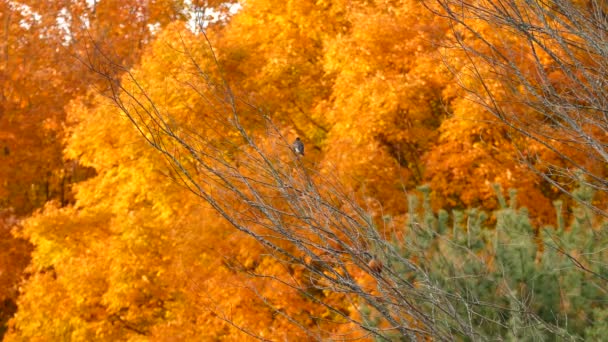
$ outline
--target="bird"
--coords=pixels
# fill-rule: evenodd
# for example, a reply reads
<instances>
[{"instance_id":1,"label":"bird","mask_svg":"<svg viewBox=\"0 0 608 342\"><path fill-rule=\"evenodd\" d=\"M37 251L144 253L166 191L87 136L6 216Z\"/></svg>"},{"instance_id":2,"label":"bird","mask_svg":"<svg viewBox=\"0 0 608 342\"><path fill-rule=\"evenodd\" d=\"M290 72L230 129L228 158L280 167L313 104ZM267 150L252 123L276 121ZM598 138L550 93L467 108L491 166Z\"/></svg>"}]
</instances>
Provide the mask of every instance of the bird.
<instances>
[{"instance_id":1,"label":"bird","mask_svg":"<svg viewBox=\"0 0 608 342\"><path fill-rule=\"evenodd\" d=\"M383 263L378 259L377 259L374 255L368 263L368 267L372 270L372 272L379 274L382 272L383 267Z\"/></svg>"},{"instance_id":2,"label":"bird","mask_svg":"<svg viewBox=\"0 0 608 342\"><path fill-rule=\"evenodd\" d=\"M297 156L298 154L304 156L304 145L302 141L301 141L299 137L297 137L292 146L293 146L293 149Z\"/></svg>"},{"instance_id":3,"label":"bird","mask_svg":"<svg viewBox=\"0 0 608 342\"><path fill-rule=\"evenodd\" d=\"M383 269L383 265L382 261L377 258L377 256L366 252L364 252L364 255L368 261L367 260L367 265L372 272L375 273L379 274L381 273Z\"/></svg>"}]
</instances>

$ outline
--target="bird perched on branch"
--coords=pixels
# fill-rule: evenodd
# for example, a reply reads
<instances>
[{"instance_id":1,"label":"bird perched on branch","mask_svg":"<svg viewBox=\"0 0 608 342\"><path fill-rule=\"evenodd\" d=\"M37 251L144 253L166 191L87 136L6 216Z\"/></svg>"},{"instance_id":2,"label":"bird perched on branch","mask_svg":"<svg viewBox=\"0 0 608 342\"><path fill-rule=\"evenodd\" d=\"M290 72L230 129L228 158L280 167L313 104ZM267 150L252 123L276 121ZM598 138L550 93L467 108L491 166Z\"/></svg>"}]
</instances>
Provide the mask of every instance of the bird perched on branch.
<instances>
[{"instance_id":1,"label":"bird perched on branch","mask_svg":"<svg viewBox=\"0 0 608 342\"><path fill-rule=\"evenodd\" d=\"M383 269L383 265L382 261L381 261L375 257L373 257L368 263L368 265L372 271L379 274L381 273Z\"/></svg>"},{"instance_id":2,"label":"bird perched on branch","mask_svg":"<svg viewBox=\"0 0 608 342\"><path fill-rule=\"evenodd\" d=\"M293 146L293 149L296 154L296 155L300 155L304 156L304 145L302 141L301 141L299 137L297 137L292 146Z\"/></svg>"},{"instance_id":3,"label":"bird perched on branch","mask_svg":"<svg viewBox=\"0 0 608 342\"><path fill-rule=\"evenodd\" d=\"M372 255L366 252L365 251L365 256L367 260L367 264L371 271L374 273L380 274L381 273L383 269L383 265L382 261L377 258L376 255Z\"/></svg>"}]
</instances>

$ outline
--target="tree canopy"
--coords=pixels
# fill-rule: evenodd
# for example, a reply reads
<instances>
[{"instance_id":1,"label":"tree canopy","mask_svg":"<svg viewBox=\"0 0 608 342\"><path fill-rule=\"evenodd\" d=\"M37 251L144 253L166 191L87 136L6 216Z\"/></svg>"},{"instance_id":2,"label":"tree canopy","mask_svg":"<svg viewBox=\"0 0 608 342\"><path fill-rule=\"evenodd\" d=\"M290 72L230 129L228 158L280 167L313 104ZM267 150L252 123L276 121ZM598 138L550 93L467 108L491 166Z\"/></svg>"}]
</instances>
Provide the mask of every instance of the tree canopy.
<instances>
[{"instance_id":1,"label":"tree canopy","mask_svg":"<svg viewBox=\"0 0 608 342\"><path fill-rule=\"evenodd\" d=\"M553 6L526 1L341 1L156 1L72 0L50 2L0 0L0 40L0 246L0 284L8 285L0 293L0 331L7 341L46 340L209 340L478 339L493 337L518 339L595 338L607 329L605 242L605 131L602 54L603 8L600 3L560 1ZM305 156L293 152L292 143L298 136L306 147Z\"/></svg>"}]
</instances>

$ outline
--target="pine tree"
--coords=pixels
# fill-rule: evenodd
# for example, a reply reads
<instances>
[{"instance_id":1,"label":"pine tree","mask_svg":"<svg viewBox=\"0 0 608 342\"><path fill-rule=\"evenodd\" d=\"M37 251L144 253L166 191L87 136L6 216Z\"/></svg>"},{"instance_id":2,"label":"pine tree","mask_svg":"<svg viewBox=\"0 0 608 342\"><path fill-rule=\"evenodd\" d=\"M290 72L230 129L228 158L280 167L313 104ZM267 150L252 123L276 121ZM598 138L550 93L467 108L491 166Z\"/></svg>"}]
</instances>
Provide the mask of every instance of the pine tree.
<instances>
[{"instance_id":1,"label":"pine tree","mask_svg":"<svg viewBox=\"0 0 608 342\"><path fill-rule=\"evenodd\" d=\"M572 222L566 228L562 202L554 202L557 215L558 228L547 226L540 231L532 225L527 208L517 206L517 191L510 189L507 201L499 187L495 186L499 208L490 215L475 208L462 211L453 210L451 219L445 210L434 212L428 204L431 189L420 187L423 206L418 206L418 196L410 195L408 199L410 210L406 234L397 249L401 255L419 266L423 272L408 271L411 281L449 299L443 305L445 312L434 310L429 302L429 311L435 312L437 324L446 324L457 334L469 334L515 341L558 339L596 339L607 331L606 315L608 304L605 299L607 273L605 247L608 243L605 220L597 215L583 203L593 200L593 190L582 185L575 193L579 202L573 206ZM450 219L453 229L447 229Z\"/></svg>"}]
</instances>

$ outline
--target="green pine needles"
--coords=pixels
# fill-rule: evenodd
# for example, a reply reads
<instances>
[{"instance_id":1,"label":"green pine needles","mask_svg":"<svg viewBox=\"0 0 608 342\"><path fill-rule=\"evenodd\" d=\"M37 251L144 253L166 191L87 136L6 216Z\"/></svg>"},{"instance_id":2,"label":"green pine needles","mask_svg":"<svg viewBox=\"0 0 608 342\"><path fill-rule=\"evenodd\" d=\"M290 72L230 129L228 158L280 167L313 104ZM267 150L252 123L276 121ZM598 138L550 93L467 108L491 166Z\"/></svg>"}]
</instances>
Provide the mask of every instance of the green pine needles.
<instances>
[{"instance_id":1,"label":"green pine needles","mask_svg":"<svg viewBox=\"0 0 608 342\"><path fill-rule=\"evenodd\" d=\"M452 211L451 216L445 209L434 213L430 204L430 187L419 187L420 196L410 195L408 199L410 209L406 235L399 238L395 237L387 248L394 252L384 255L394 271L410 281L429 300L428 308L435 324L452 333L455 339L482 340L492 339L518 341L561 340L598 340L608 336L608 222L581 203L575 204L567 225L562 202L554 202L557 215L557 227L533 227L526 208L518 207L516 191L511 190L507 200L498 186L495 186L500 208L490 215L480 210ZM583 203L593 200L592 188L582 186L574 194ZM404 260L410 260L417 268L399 266Z\"/></svg>"}]
</instances>

